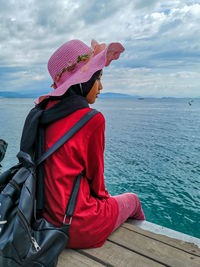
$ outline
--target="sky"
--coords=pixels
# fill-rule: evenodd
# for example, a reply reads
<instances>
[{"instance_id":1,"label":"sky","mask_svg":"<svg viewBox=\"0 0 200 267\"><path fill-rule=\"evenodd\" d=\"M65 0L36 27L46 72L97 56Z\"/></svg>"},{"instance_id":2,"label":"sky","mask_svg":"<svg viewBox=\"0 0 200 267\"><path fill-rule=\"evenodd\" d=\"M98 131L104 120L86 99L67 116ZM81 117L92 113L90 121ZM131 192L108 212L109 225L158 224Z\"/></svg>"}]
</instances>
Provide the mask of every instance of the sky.
<instances>
[{"instance_id":1,"label":"sky","mask_svg":"<svg viewBox=\"0 0 200 267\"><path fill-rule=\"evenodd\" d=\"M47 62L54 51L64 43L72 39L80 39L90 47L91 39L95 39L100 43L121 42L126 49L117 61L112 61L109 67L105 68L102 80L104 93L109 92L123 93L133 95L153 97L200 97L200 32L199 28L200 22L200 1L192 0L131 0L103 0L99 1L93 0L59 0L55 1L43 0L0 0L0 91L14 91L18 92L33 91L40 95L51 91L52 81L47 69Z\"/></svg>"}]
</instances>

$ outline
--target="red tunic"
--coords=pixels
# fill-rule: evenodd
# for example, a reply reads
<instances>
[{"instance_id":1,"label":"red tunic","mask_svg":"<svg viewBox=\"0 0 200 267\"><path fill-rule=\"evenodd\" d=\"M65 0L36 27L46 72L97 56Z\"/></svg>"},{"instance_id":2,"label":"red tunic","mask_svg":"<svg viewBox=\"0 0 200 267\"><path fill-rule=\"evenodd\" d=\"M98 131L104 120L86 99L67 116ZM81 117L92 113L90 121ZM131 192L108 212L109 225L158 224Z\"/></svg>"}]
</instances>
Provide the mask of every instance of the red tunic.
<instances>
[{"instance_id":1,"label":"red tunic","mask_svg":"<svg viewBox=\"0 0 200 267\"><path fill-rule=\"evenodd\" d=\"M89 122L66 143L51 156L46 161L45 193L46 197L45 210L44 217L51 223L57 226L61 226L62 224L67 204L72 189L73 183L77 175L85 168L87 174L82 179L75 209L69 233L70 237L68 247L75 248L89 248L102 246L114 228L118 215L118 206L116 200L110 196L108 192L105 188L104 175L104 159L103 155L105 142L104 138L105 122L104 116L100 113L92 118ZM55 122L48 127L46 131L46 150L50 148L54 143L82 117L91 109L85 108L75 112L68 116Z\"/></svg>"}]
</instances>

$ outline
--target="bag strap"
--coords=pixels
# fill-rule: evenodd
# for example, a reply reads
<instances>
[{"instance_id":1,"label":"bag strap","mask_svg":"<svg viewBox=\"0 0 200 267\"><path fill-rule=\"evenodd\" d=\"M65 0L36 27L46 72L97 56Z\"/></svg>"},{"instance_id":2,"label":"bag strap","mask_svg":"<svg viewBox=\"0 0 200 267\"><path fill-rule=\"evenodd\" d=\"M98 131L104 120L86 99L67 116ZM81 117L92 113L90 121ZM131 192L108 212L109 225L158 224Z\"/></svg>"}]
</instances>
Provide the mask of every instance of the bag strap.
<instances>
[{"instance_id":1,"label":"bag strap","mask_svg":"<svg viewBox=\"0 0 200 267\"><path fill-rule=\"evenodd\" d=\"M72 218L75 208L78 194L80 186L82 175L83 177L84 173L83 170L76 178L74 182L72 190L67 206L65 213L64 219L63 220L63 224L67 225L66 224L70 225L72 220ZM69 223L66 223L66 217L69 217Z\"/></svg>"},{"instance_id":2,"label":"bag strap","mask_svg":"<svg viewBox=\"0 0 200 267\"><path fill-rule=\"evenodd\" d=\"M98 110L92 109L81 118L75 125L62 136L59 140L44 153L36 162L36 166L37 166L47 159L50 155L51 155L59 148L65 143L77 132L94 116L100 112Z\"/></svg>"}]
</instances>

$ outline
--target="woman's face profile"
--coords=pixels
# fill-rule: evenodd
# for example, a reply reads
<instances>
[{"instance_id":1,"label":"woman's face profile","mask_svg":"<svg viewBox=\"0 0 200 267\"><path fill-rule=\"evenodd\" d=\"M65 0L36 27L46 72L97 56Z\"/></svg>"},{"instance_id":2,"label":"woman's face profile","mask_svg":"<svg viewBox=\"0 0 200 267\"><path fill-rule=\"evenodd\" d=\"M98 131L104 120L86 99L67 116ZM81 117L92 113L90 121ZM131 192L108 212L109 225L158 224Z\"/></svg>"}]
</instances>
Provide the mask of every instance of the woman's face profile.
<instances>
[{"instance_id":1,"label":"woman's face profile","mask_svg":"<svg viewBox=\"0 0 200 267\"><path fill-rule=\"evenodd\" d=\"M98 96L99 93L100 95L100 90L104 89L103 88L101 81L102 71L99 76L95 82L92 88L88 94L87 94L86 98L89 104L91 104L95 103L96 99Z\"/></svg>"}]
</instances>

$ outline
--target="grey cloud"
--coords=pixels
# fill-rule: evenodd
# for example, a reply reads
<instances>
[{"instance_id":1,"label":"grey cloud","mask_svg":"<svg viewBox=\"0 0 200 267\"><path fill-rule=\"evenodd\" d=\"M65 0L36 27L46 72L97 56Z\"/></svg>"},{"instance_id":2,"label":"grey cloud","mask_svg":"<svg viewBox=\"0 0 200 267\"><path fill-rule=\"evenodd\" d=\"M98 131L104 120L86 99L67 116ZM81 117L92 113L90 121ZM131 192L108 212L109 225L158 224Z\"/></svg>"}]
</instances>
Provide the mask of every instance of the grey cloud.
<instances>
[{"instance_id":1,"label":"grey cloud","mask_svg":"<svg viewBox=\"0 0 200 267\"><path fill-rule=\"evenodd\" d=\"M136 9L150 8L155 7L155 5L159 2L161 1L158 0L138 0L140 1L136 1L135 6Z\"/></svg>"},{"instance_id":2,"label":"grey cloud","mask_svg":"<svg viewBox=\"0 0 200 267\"><path fill-rule=\"evenodd\" d=\"M91 4L87 5L87 6L86 10L85 10L88 15L84 17L86 23L93 24L97 22L105 19L112 16L114 14L119 10L122 4L122 2L113 0L110 1L104 0L100 1L91 1Z\"/></svg>"},{"instance_id":3,"label":"grey cloud","mask_svg":"<svg viewBox=\"0 0 200 267\"><path fill-rule=\"evenodd\" d=\"M91 38L95 38L99 41L105 42L116 41L121 41L125 45L126 51L121 56L119 61L114 61L111 65L104 73L109 73L109 68L111 67L113 71L109 77L114 85L120 84L120 81L115 82L114 76L115 70L120 69L128 70L127 83L123 78L123 85L126 85L128 89L132 90L128 84L129 79L133 74L138 77L137 84L139 79L143 80L145 84L151 85L148 78L149 72L155 74L158 89L161 77L167 88L167 77L171 72L178 73L185 71L195 71L199 64L199 56L200 52L199 43L199 26L198 19L200 14L198 12L198 6L192 6L199 1L173 0L166 0L165 2L158 0L149 1L141 0L133 1L123 0L99 1L79 0L75 1L63 0L59 0L55 2L33 0L21 1L23 0L14 1L8 0L6 1L1 1L0 18L0 66L6 70L1 69L1 83L9 88L24 88L28 85L33 88L36 84L38 89L40 84L44 87L45 82L49 82L48 74L46 68L47 61L56 48L66 41L73 38L80 38L89 45ZM110 86L110 82L105 79L108 86ZM36 76L40 79L36 83ZM164 72L166 76L159 75ZM195 74L194 79L198 76ZM137 70L139 70L139 76Z\"/></svg>"}]
</instances>

